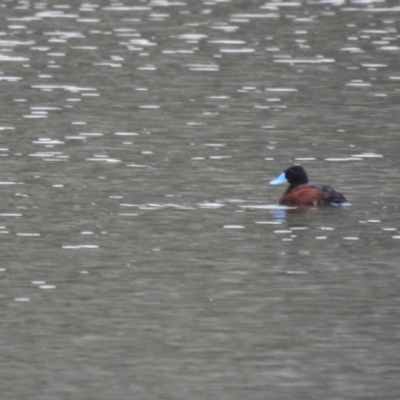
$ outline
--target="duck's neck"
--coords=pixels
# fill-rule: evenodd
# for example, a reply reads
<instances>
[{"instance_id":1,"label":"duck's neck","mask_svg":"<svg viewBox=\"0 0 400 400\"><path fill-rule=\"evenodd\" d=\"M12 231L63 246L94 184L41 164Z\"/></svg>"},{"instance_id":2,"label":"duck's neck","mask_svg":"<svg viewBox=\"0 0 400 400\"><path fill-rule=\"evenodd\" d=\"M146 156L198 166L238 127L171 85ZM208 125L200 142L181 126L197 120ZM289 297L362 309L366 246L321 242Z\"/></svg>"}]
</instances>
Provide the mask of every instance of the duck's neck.
<instances>
[{"instance_id":1,"label":"duck's neck","mask_svg":"<svg viewBox=\"0 0 400 400\"><path fill-rule=\"evenodd\" d=\"M308 182L308 180L307 180L303 182L299 182L291 183L287 189L286 192L288 192L292 190L298 186L305 184L309 183Z\"/></svg>"}]
</instances>

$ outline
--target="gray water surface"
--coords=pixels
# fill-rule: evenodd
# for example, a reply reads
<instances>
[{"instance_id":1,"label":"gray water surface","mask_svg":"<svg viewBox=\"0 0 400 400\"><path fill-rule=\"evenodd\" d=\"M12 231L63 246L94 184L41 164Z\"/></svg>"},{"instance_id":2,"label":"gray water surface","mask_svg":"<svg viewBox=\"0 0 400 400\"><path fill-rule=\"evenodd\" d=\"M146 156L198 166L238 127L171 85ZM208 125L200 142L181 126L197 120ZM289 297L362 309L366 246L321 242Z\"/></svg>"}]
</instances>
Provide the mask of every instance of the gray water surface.
<instances>
[{"instance_id":1,"label":"gray water surface","mask_svg":"<svg viewBox=\"0 0 400 400\"><path fill-rule=\"evenodd\" d=\"M0 265L1 303L1 399L274 399L398 399L400 394L399 175L400 8L395 1L352 0L310 1L152 1L42 2L0 1L0 125L1 187L0 229L2 261ZM347 197L351 207L292 210L276 206L285 186L269 186L267 182L293 163L303 164L314 183L331 185Z\"/></svg>"}]
</instances>

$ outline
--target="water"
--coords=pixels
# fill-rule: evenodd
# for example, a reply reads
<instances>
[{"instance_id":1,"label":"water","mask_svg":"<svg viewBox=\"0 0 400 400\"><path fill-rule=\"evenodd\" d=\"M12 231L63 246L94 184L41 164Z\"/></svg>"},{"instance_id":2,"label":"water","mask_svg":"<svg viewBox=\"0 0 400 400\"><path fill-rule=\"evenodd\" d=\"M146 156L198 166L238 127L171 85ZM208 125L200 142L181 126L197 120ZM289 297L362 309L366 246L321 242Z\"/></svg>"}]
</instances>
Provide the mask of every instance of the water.
<instances>
[{"instance_id":1,"label":"water","mask_svg":"<svg viewBox=\"0 0 400 400\"><path fill-rule=\"evenodd\" d=\"M2 206L0 211L2 306L1 373L2 398L79 399L289 399L353 399L366 398L399 399L399 279L398 152L399 32L400 7L393 1L265 1L257 2L209 1L74 2L62 3L2 2L0 31L1 141L0 145ZM334 186L352 203L352 207L293 210L275 206L285 187L266 184L292 163L303 164L312 182Z\"/></svg>"}]
</instances>

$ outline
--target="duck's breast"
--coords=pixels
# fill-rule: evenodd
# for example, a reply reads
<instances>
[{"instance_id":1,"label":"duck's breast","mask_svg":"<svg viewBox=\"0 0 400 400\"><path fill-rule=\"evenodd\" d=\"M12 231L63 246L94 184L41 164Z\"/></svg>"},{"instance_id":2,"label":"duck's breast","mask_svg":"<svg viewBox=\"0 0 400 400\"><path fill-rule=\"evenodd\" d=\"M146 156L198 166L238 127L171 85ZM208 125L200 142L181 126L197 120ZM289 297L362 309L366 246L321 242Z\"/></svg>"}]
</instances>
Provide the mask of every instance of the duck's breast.
<instances>
[{"instance_id":1,"label":"duck's breast","mask_svg":"<svg viewBox=\"0 0 400 400\"><path fill-rule=\"evenodd\" d=\"M322 197L322 187L312 185L308 184L304 184L295 187L284 193L284 195L279 199L279 204L291 206L310 205L310 206L319 204Z\"/></svg>"}]
</instances>

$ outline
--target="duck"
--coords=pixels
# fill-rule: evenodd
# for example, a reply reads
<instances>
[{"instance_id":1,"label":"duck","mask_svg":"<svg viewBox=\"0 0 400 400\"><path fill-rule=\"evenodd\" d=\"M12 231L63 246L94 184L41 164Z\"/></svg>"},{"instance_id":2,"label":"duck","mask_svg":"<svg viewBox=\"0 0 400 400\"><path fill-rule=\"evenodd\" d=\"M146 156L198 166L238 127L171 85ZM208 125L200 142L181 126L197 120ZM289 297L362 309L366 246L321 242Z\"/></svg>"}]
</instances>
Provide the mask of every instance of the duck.
<instances>
[{"instance_id":1,"label":"duck","mask_svg":"<svg viewBox=\"0 0 400 400\"><path fill-rule=\"evenodd\" d=\"M292 165L277 177L269 182L271 185L275 185L288 182L289 186L279 200L279 205L294 206L309 206L326 205L341 206L350 205L344 196L328 186L325 186L309 184L308 176L304 168L299 165Z\"/></svg>"}]
</instances>

